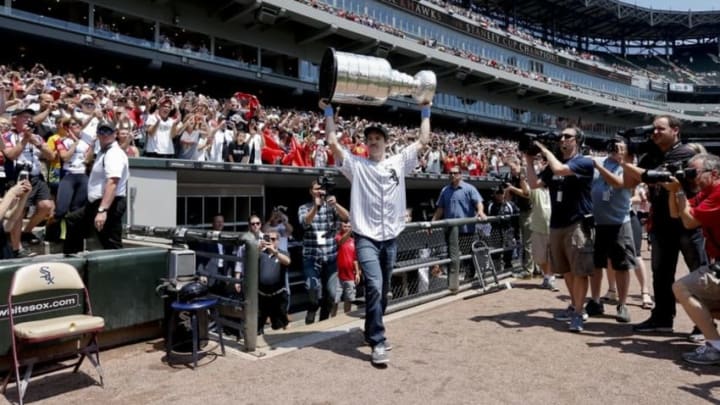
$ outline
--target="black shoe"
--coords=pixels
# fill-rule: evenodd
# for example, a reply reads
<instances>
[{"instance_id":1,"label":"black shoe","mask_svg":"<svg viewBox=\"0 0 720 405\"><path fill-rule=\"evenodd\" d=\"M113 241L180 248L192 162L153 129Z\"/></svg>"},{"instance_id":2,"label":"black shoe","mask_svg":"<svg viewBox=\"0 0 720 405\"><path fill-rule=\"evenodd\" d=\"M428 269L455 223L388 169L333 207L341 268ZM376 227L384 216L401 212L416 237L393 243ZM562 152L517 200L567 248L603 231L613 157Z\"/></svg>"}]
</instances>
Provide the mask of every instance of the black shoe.
<instances>
[{"instance_id":1,"label":"black shoe","mask_svg":"<svg viewBox=\"0 0 720 405\"><path fill-rule=\"evenodd\" d=\"M603 315L604 313L604 305L595 301L591 299L587 303L585 307L585 311L587 312L588 316L596 316Z\"/></svg>"},{"instance_id":2,"label":"black shoe","mask_svg":"<svg viewBox=\"0 0 720 405\"><path fill-rule=\"evenodd\" d=\"M633 331L636 332L646 333L650 332L669 333L673 333L673 325L672 321L668 322L662 322L658 321L651 317L645 321L639 324L633 325Z\"/></svg>"},{"instance_id":3,"label":"black shoe","mask_svg":"<svg viewBox=\"0 0 720 405\"><path fill-rule=\"evenodd\" d=\"M306 314L305 323L307 325L315 323L316 311L310 311L308 310Z\"/></svg>"}]
</instances>

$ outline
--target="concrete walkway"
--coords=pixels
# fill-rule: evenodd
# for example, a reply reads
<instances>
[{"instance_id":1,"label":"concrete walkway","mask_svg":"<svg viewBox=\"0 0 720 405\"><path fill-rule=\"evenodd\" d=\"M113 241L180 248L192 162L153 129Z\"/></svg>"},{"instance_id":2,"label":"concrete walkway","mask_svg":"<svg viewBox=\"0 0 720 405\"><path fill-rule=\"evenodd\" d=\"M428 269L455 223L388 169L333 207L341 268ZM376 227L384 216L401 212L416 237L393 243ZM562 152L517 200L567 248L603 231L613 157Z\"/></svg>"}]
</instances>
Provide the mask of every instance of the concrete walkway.
<instances>
[{"instance_id":1,"label":"concrete walkway","mask_svg":"<svg viewBox=\"0 0 720 405\"><path fill-rule=\"evenodd\" d=\"M266 337L272 347L263 347L254 356L229 347L227 357L207 358L195 372L183 366L171 367L165 364L162 341L145 342L102 352L106 385L104 389L94 385L94 370L86 363L80 375L58 374L32 380L25 400L31 404L180 404L219 403L254 404L532 404L683 404L720 403L719 367L695 366L679 361L681 352L692 350L695 346L684 339L692 326L680 307L674 335L633 335L630 325L617 323L611 316L590 319L583 334L568 333L566 324L552 320L553 311L566 307L569 298L564 292L554 293L538 288L540 280L515 281L513 288L480 295L472 291L386 317L388 336L394 346L388 368L379 369L370 365L370 349L363 344L360 319L345 316L308 327L294 325L287 331ZM650 312L640 308L639 288L634 284L631 312L634 323L644 320ZM16 401L14 384L2 400ZM614 314L616 308L606 305L607 314Z\"/></svg>"}]
</instances>

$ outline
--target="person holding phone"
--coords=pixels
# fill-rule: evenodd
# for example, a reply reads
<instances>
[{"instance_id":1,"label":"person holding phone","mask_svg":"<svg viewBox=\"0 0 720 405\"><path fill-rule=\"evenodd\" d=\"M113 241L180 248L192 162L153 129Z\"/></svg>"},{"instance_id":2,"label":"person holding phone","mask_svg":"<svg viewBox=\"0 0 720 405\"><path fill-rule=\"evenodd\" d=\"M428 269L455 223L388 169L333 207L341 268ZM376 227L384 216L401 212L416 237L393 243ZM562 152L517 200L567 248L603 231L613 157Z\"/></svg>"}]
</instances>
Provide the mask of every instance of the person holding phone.
<instances>
[{"instance_id":1,"label":"person holding phone","mask_svg":"<svg viewBox=\"0 0 720 405\"><path fill-rule=\"evenodd\" d=\"M31 252L23 247L21 242L38 242L37 238L32 234L32 230L51 215L55 208L48 184L41 172L41 159L48 161L54 160L55 154L35 131L35 125L31 120L35 112L30 109L19 109L13 113L11 130L4 136L3 151L7 160L6 165L13 171L18 174L21 170L16 170L15 167L27 169L28 179L32 186L32 190L27 200L27 209L31 206L35 207L34 213L23 229L22 221L17 222L10 231L12 248L17 257L24 257Z\"/></svg>"}]
</instances>

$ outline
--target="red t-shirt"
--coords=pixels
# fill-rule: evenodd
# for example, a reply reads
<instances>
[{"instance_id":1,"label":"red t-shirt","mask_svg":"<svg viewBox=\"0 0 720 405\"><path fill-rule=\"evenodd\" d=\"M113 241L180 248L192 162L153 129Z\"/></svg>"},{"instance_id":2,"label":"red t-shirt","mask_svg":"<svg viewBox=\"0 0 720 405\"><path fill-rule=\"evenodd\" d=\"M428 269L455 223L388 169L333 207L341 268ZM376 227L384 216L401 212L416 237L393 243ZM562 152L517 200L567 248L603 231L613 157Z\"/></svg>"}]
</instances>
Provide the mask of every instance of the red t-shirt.
<instances>
[{"instance_id":1,"label":"red t-shirt","mask_svg":"<svg viewBox=\"0 0 720 405\"><path fill-rule=\"evenodd\" d=\"M351 151L352 154L358 156L369 158L369 152L365 144L361 143L360 144L354 145Z\"/></svg>"},{"instance_id":2,"label":"red t-shirt","mask_svg":"<svg viewBox=\"0 0 720 405\"><path fill-rule=\"evenodd\" d=\"M354 264L356 260L356 254L354 240L351 236L348 238L340 245L341 235L337 233L335 239L338 245L337 258L338 277L340 281L355 281Z\"/></svg>"},{"instance_id":3,"label":"red t-shirt","mask_svg":"<svg viewBox=\"0 0 720 405\"><path fill-rule=\"evenodd\" d=\"M705 245L707 254L711 258L720 259L720 186L716 186L709 191L703 190L694 197L689 202L691 206L691 214L696 220L702 224L703 233L706 239Z\"/></svg>"}]
</instances>

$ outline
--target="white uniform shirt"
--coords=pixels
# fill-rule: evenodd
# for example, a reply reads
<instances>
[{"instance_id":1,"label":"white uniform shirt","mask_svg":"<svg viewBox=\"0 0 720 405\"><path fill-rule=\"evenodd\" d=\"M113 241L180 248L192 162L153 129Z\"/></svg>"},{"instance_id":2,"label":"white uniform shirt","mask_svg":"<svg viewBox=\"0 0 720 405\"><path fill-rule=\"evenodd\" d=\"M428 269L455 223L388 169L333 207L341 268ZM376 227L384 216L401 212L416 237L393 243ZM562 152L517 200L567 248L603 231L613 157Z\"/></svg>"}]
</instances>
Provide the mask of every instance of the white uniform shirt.
<instances>
[{"instance_id":1,"label":"white uniform shirt","mask_svg":"<svg viewBox=\"0 0 720 405\"><path fill-rule=\"evenodd\" d=\"M406 173L411 173L418 163L416 148L414 144L405 148L399 153L380 162L375 162L365 158L352 155L347 149L343 149L343 158L340 170L351 183L351 201L350 214L353 231L359 234L376 241L384 241L396 238L403 230L405 226L406 193L405 182Z\"/></svg>"},{"instance_id":2,"label":"white uniform shirt","mask_svg":"<svg viewBox=\"0 0 720 405\"><path fill-rule=\"evenodd\" d=\"M164 121L155 114L152 114L147 117L146 123L146 127L150 128L155 125L156 122L160 121L153 136L148 131L145 150L147 152L151 152L161 154L174 154L174 148L172 140L171 131L177 120L169 117Z\"/></svg>"},{"instance_id":3,"label":"white uniform shirt","mask_svg":"<svg viewBox=\"0 0 720 405\"><path fill-rule=\"evenodd\" d=\"M115 191L115 196L126 196L127 182L129 175L129 169L128 158L126 154L115 141L114 142L107 151L98 155L95 160L93 167L88 180L88 201L93 202L102 198L104 192L107 179L112 178L120 178Z\"/></svg>"}]
</instances>

